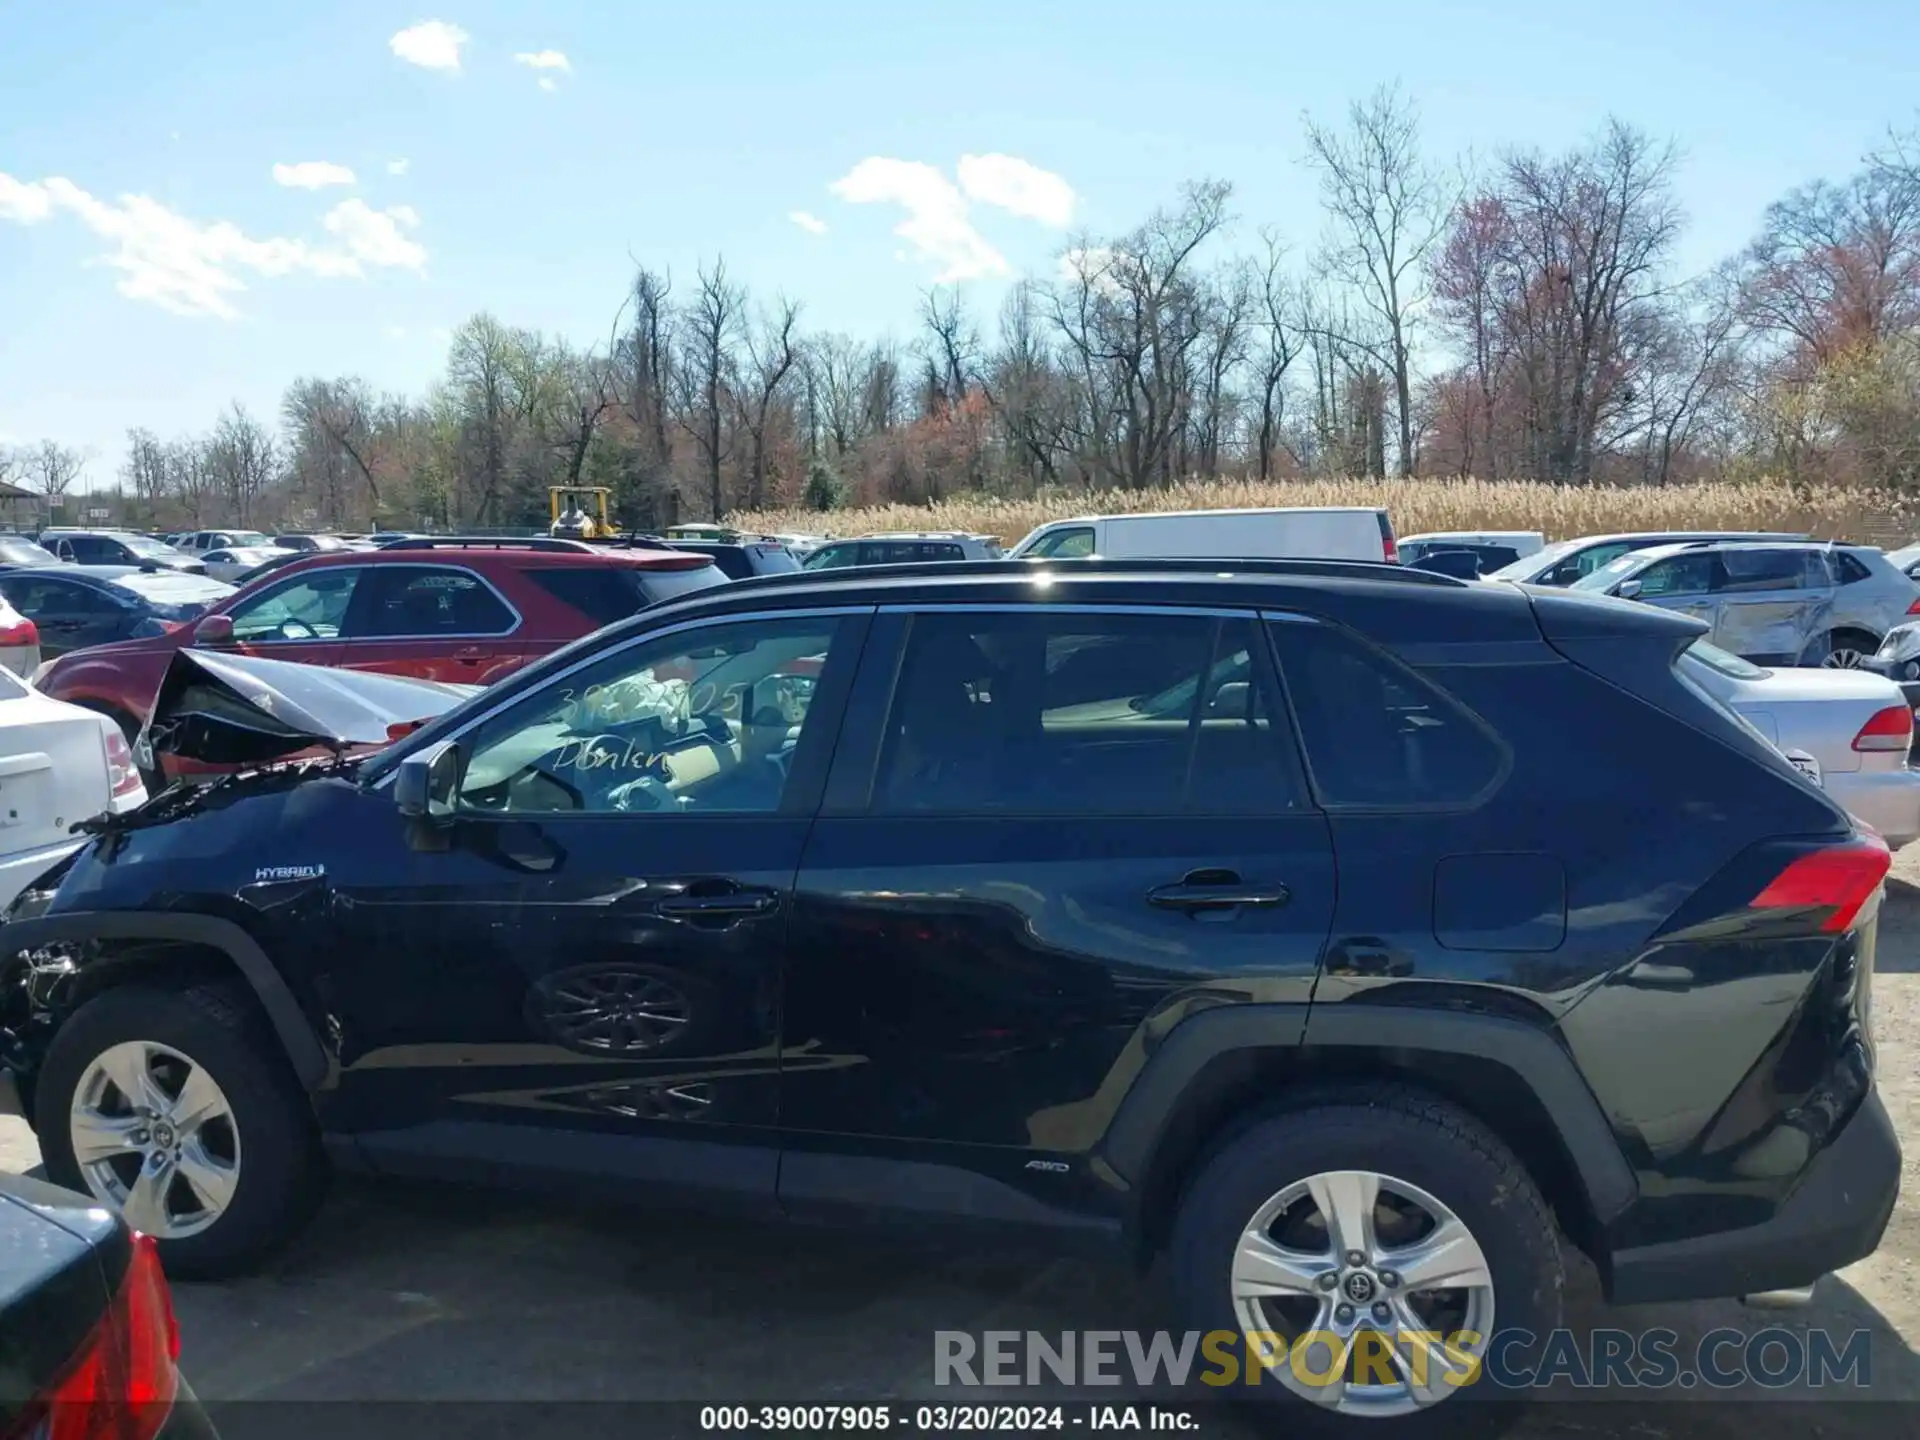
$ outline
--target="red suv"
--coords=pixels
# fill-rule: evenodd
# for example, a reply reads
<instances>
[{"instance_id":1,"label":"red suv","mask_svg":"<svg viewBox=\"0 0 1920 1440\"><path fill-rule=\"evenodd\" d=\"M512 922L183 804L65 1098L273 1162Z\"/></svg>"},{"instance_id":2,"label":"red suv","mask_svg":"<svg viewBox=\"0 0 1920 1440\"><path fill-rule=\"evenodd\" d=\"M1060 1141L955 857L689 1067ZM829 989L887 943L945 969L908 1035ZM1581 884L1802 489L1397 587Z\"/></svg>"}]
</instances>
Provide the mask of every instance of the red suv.
<instances>
[{"instance_id":1,"label":"red suv","mask_svg":"<svg viewBox=\"0 0 1920 1440\"><path fill-rule=\"evenodd\" d=\"M71 652L45 667L37 683L49 695L108 714L132 736L139 731L174 652L185 645L232 649L244 654L468 684L484 684L529 660L660 601L727 582L707 556L669 550L609 550L566 541L471 541L410 540L373 552L324 552L284 566L168 633Z\"/></svg>"}]
</instances>

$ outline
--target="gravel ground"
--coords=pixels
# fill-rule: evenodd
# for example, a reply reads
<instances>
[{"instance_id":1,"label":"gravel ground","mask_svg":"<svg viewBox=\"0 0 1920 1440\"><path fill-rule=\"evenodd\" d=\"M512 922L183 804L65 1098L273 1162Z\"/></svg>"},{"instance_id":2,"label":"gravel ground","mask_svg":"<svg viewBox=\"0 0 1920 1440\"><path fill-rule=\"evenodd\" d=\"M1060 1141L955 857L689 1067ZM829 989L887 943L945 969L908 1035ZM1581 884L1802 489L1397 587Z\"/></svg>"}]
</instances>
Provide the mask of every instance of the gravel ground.
<instances>
[{"instance_id":1,"label":"gravel ground","mask_svg":"<svg viewBox=\"0 0 1920 1440\"><path fill-rule=\"evenodd\" d=\"M1113 1267L874 1237L745 1225L707 1217L599 1210L518 1196L348 1182L339 1185L312 1230L268 1273L225 1284L177 1286L186 1370L230 1439L301 1432L355 1428L368 1440L385 1414L396 1433L581 1432L586 1417L560 1400L861 1402L989 1398L931 1387L934 1330L1153 1328L1155 1310L1143 1286ZM1920 1166L1920 845L1899 857L1881 927L1874 1003L1881 1090L1905 1142L1907 1171L1901 1200L1879 1253L1822 1283L1810 1308L1768 1317L1727 1302L1607 1310L1589 1272L1574 1275L1568 1312L1573 1326L1671 1327L1687 1342L1721 1325L1754 1332L1770 1324L1872 1335L1871 1403L1811 1389L1667 1392L1653 1408L1589 1394L1532 1411L1522 1433L1744 1440L1920 1433ZM315 1400L489 1402L478 1410L384 1411L348 1419L334 1407L267 1403ZM0 1170L26 1171L39 1162L32 1138L18 1117L0 1115ZM699 1433L694 1418L608 1409L622 1434ZM1238 1432L1241 1423L1208 1414L1203 1433ZM1001 1396L1031 1403L1033 1391Z\"/></svg>"}]
</instances>

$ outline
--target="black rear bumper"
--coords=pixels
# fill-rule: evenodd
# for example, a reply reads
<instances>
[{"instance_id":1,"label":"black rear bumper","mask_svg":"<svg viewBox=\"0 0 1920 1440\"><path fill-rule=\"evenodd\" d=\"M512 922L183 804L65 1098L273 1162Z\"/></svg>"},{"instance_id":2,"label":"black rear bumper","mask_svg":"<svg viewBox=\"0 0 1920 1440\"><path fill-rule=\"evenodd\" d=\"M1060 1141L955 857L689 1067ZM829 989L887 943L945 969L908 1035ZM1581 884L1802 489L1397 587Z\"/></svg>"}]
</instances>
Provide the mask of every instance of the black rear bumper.
<instances>
[{"instance_id":1,"label":"black rear bumper","mask_svg":"<svg viewBox=\"0 0 1920 1440\"><path fill-rule=\"evenodd\" d=\"M1607 1293L1614 1303L1646 1303L1729 1297L1808 1285L1825 1275L1872 1253L1878 1246L1898 1195L1902 1159L1898 1138L1877 1092L1869 1092L1851 1120L1809 1164L1801 1181L1770 1221L1738 1230L1614 1253Z\"/></svg>"}]
</instances>

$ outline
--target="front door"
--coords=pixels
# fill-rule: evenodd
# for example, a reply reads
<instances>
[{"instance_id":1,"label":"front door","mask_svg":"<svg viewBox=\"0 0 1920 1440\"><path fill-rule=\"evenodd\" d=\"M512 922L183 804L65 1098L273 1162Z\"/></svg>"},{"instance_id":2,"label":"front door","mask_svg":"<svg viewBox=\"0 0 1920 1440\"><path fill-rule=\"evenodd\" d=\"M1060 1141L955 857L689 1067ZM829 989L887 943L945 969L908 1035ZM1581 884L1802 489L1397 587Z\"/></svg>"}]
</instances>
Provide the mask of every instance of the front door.
<instances>
[{"instance_id":1,"label":"front door","mask_svg":"<svg viewBox=\"0 0 1920 1440\"><path fill-rule=\"evenodd\" d=\"M333 567L303 572L244 595L220 609L233 623L233 643L241 652L263 658L324 665L335 664L339 655L341 629L364 570L356 567Z\"/></svg>"},{"instance_id":2,"label":"front door","mask_svg":"<svg viewBox=\"0 0 1920 1440\"><path fill-rule=\"evenodd\" d=\"M801 1213L855 1197L912 1207L912 1171L887 1162L904 1157L949 1167L941 1189L992 1210L1066 1198L1154 1040L1195 1007L1231 1000L1308 1004L1336 898L1334 859L1325 817L1311 805L1275 690L1267 647L1252 616L1030 608L882 615L868 644L825 802L802 862L790 940L782 1050L782 1204Z\"/></svg>"},{"instance_id":3,"label":"front door","mask_svg":"<svg viewBox=\"0 0 1920 1440\"><path fill-rule=\"evenodd\" d=\"M352 873L335 881L342 1076L329 1126L352 1131L373 1161L395 1171L476 1168L499 1175L538 1171L773 1202L780 976L793 882L813 813L865 616L829 613L692 625L649 637L557 676L459 737L462 773L445 819L371 826Z\"/></svg>"},{"instance_id":4,"label":"front door","mask_svg":"<svg viewBox=\"0 0 1920 1440\"><path fill-rule=\"evenodd\" d=\"M1713 626L1718 609L1716 589L1717 566L1714 554L1706 549L1676 554L1649 564L1635 577L1640 586L1635 597L1641 601L1691 616Z\"/></svg>"}]
</instances>

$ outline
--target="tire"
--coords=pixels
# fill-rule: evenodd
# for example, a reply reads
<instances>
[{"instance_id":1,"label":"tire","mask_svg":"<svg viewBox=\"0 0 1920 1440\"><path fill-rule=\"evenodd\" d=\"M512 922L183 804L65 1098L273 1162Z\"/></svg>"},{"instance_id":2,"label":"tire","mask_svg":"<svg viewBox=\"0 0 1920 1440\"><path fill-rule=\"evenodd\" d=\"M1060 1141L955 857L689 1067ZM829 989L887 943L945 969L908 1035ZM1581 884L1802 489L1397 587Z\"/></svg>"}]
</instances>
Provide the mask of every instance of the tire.
<instances>
[{"instance_id":1,"label":"tire","mask_svg":"<svg viewBox=\"0 0 1920 1440\"><path fill-rule=\"evenodd\" d=\"M206 1279L246 1271L300 1230L314 1211L324 1190L326 1170L311 1109L250 995L236 985L202 984L182 989L129 986L111 989L86 1002L58 1029L38 1075L35 1099L36 1129L49 1178L127 1212L137 1211L132 1185L147 1177L138 1152L129 1151L85 1168L75 1156L76 1101L97 1127L139 1125L120 1088L102 1082L102 1058L118 1058L123 1070L132 1044L159 1058L148 1070L160 1076L159 1096L183 1068L200 1067L216 1088L225 1113L190 1130L184 1117L172 1154L187 1154L188 1166L167 1173L166 1196L200 1218L180 1224L149 1224L169 1276ZM221 1203L205 1204L201 1185L211 1175L219 1180ZM127 1193L116 1196L101 1166L105 1165Z\"/></svg>"},{"instance_id":2,"label":"tire","mask_svg":"<svg viewBox=\"0 0 1920 1440\"><path fill-rule=\"evenodd\" d=\"M1882 642L1868 632L1842 629L1832 632L1823 639L1802 661L1823 668L1858 669L1861 660L1873 654Z\"/></svg>"},{"instance_id":3,"label":"tire","mask_svg":"<svg viewBox=\"0 0 1920 1440\"><path fill-rule=\"evenodd\" d=\"M1558 1233L1548 1206L1520 1161L1497 1137L1463 1111L1414 1091L1394 1087L1317 1092L1287 1110L1248 1123L1213 1151L1189 1183L1174 1222L1165 1271L1182 1328L1203 1335L1224 1330L1236 1337L1230 1351L1244 1366L1249 1309L1291 1345L1325 1318L1333 1329L1336 1301L1360 1299L1358 1323L1369 1328L1377 1312L1392 1330L1406 1328L1409 1313L1423 1323L1411 1328L1450 1331L1487 1323L1487 1333L1527 1331L1543 1339L1561 1323L1564 1268ZM1396 1401L1383 1388L1347 1389L1340 1407L1327 1403L1336 1392L1312 1383L1314 1376L1334 1373L1331 1349L1307 1347L1300 1370L1284 1355L1253 1384L1243 1368L1232 1384L1213 1393L1275 1408L1291 1426L1331 1435L1414 1436L1492 1435L1521 1418L1524 1393L1495 1386L1484 1373L1469 1384L1442 1384L1442 1368L1404 1370L1394 1377L1401 1393ZM1314 1229L1322 1197L1337 1200L1346 1181L1316 1178L1359 1172L1384 1178L1380 1197L1389 1208L1370 1210L1368 1228L1384 1241L1420 1237L1405 1192L1422 1192L1467 1227L1491 1284L1469 1291L1397 1290L1401 1277L1378 1262L1363 1268L1371 1284L1348 1286L1355 1271L1342 1267L1325 1229ZM1264 1231L1292 1252L1316 1252L1305 1293L1275 1301L1236 1297L1236 1262L1243 1241L1264 1210L1304 1187L1304 1203L1292 1202ZM1419 1380L1424 1369L1434 1402L1415 1408L1408 1376ZM1282 1273L1241 1262L1243 1276ZM1513 1359L1538 1351L1514 1346ZM1399 1251L1411 1266L1415 1251Z\"/></svg>"}]
</instances>

